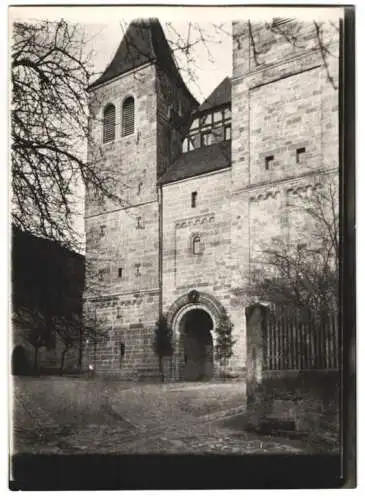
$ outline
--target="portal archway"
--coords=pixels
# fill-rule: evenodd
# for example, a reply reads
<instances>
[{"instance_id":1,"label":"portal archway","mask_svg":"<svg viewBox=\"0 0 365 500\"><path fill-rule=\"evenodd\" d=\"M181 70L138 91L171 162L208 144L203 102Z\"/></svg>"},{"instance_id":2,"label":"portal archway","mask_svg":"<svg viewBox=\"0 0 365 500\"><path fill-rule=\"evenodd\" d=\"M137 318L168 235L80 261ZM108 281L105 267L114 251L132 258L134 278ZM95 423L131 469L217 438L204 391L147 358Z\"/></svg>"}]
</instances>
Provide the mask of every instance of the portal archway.
<instances>
[{"instance_id":1,"label":"portal archway","mask_svg":"<svg viewBox=\"0 0 365 500\"><path fill-rule=\"evenodd\" d=\"M190 381L205 380L209 380L213 375L213 340L212 336L213 326L213 322L211 317L204 309L198 308L194 308L187 311L182 317L179 324L180 340L180 352L182 352L184 357L184 365L183 378Z\"/></svg>"},{"instance_id":2,"label":"portal archway","mask_svg":"<svg viewBox=\"0 0 365 500\"><path fill-rule=\"evenodd\" d=\"M214 376L214 347L216 339L216 330L219 324L220 318L224 315L225 310L221 303L213 296L207 293L194 290L191 291L179 297L170 307L167 313L167 319L173 333L173 342L174 352L172 362L172 371L171 375L174 380L182 380L186 379L191 380L206 380ZM189 342L185 343L187 338L194 339Z\"/></svg>"}]
</instances>

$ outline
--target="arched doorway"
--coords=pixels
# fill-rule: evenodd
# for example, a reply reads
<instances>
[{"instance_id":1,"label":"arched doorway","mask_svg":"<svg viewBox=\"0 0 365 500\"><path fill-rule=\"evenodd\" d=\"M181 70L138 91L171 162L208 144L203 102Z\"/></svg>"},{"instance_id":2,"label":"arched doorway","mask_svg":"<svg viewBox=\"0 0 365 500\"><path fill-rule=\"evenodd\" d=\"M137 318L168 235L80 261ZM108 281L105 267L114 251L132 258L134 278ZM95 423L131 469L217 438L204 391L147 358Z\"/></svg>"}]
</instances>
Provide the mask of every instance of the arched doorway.
<instances>
[{"instance_id":1,"label":"arched doorway","mask_svg":"<svg viewBox=\"0 0 365 500\"><path fill-rule=\"evenodd\" d=\"M195 381L200 380L209 380L213 375L213 341L212 337L213 323L212 319L208 313L203 309L199 308L195 308L187 311L182 317L179 324L180 336L180 352L183 353L184 361L184 365L183 376L185 380Z\"/></svg>"},{"instance_id":2,"label":"arched doorway","mask_svg":"<svg viewBox=\"0 0 365 500\"><path fill-rule=\"evenodd\" d=\"M169 308L167 314L168 325L172 328L174 343L174 350L172 366L172 378L177 381L185 379L194 380L202 380L211 378L214 374L214 347L216 340L216 329L219 324L220 318L224 316L225 310L221 303L212 295L193 289L178 298ZM193 363L193 359L198 358L199 351L202 355L200 361ZM184 339L191 339L191 342L187 341L187 346Z\"/></svg>"}]
</instances>

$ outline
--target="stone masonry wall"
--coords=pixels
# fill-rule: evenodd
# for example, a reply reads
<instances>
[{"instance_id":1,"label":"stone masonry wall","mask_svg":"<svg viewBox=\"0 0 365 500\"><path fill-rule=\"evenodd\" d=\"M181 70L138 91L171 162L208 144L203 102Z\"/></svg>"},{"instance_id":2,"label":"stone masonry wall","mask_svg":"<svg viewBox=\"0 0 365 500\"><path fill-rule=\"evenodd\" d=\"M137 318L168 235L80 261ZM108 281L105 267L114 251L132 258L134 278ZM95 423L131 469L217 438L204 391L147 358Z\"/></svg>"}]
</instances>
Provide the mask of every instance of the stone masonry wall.
<instances>
[{"instance_id":1,"label":"stone masonry wall","mask_svg":"<svg viewBox=\"0 0 365 500\"><path fill-rule=\"evenodd\" d=\"M166 312L178 298L193 289L210 294L224 306L234 324L233 336L237 341L231 361L231 367L241 368L245 358L244 331L244 318L242 309L236 307L236 303L231 293L232 258L231 251L231 208L230 204L231 182L231 169L226 170L193 178L163 186L163 308ZM192 245L193 236L200 236L201 248L201 254L194 255ZM191 207L191 195L193 191L197 191L197 201L195 209Z\"/></svg>"},{"instance_id":2,"label":"stone masonry wall","mask_svg":"<svg viewBox=\"0 0 365 500\"><path fill-rule=\"evenodd\" d=\"M157 359L152 348L154 325L158 308L159 290L151 290L138 292L105 296L87 302L86 307L90 318L96 317L97 321L109 325L107 338L98 343L96 347L91 341L86 347L84 366L92 365L97 373L116 374L123 378L141 378L145 376L151 377L158 376L158 368ZM124 356L121 355L121 343L124 343Z\"/></svg>"},{"instance_id":3,"label":"stone masonry wall","mask_svg":"<svg viewBox=\"0 0 365 500\"><path fill-rule=\"evenodd\" d=\"M309 235L310 229L304 220L300 230L294 230L303 219L292 211L291 202L303 192L308 193L330 175L336 175L338 166L338 34L334 26L319 24L321 39L330 52L324 60L318 45L315 24L292 22L279 25L280 30L296 29L298 43L292 46L281 32L268 30L264 23L251 23L251 34L247 22L233 23L232 129L232 168L162 186L162 308L165 313L176 299L194 288L211 294L225 307L235 326L233 334L237 340L231 365L241 369L246 364L245 309L251 300L247 292L253 264L260 259L260 253L274 235L292 239L302 232ZM108 325L110 337L96 348L88 344L87 355L98 371L117 373L127 377L157 374L157 362L151 348L153 326L159 313L159 213L156 183L157 175L165 170L178 151L180 129L169 121L168 110L172 106L177 114L190 111L194 104L182 89L177 88L162 72L148 65L95 89L90 108L96 120L91 122L92 137L88 159L96 159L101 171L110 173L115 191L121 198L120 202L105 200L100 203L89 190L86 197L86 279L85 314ZM109 102L115 103L117 114L116 141L106 145L101 144L101 119L103 107ZM120 137L120 114L123 98L134 95L136 106L136 129L134 134L125 138ZM192 238L198 234L201 239L201 255L192 255ZM191 208L191 194L197 191L197 207ZM125 356L120 356L120 342L125 342ZM256 54L251 46L254 38Z\"/></svg>"},{"instance_id":4,"label":"stone masonry wall","mask_svg":"<svg viewBox=\"0 0 365 500\"><path fill-rule=\"evenodd\" d=\"M309 220L304 220L303 213L294 213L293 205L317 185L336 175L338 171L338 31L328 23L320 26L323 41L330 50L325 65L319 47L314 23L301 23L294 21L280 25L280 29L288 33L296 33L298 43L293 47L281 33L273 33L262 23L251 23L251 33L247 21L233 23L232 131L232 172L231 219L232 293L243 312L251 300L247 288L250 283L250 275L255 265L263 266L262 250L269 247L273 237L280 237L286 242L290 236L292 242L300 234L308 239L311 233ZM305 149L297 162L297 150L301 148ZM254 55L251 34L255 44L256 56Z\"/></svg>"},{"instance_id":5,"label":"stone masonry wall","mask_svg":"<svg viewBox=\"0 0 365 500\"><path fill-rule=\"evenodd\" d=\"M154 323L158 315L158 206L156 185L157 173L157 125L156 72L153 64L140 68L94 90L90 100L91 113L94 119L91 126L92 136L89 147L89 159L97 161L101 171L110 173L113 193L120 197L120 202L108 200L100 203L91 192L87 192L85 225L86 235L86 285L84 314L87 321L97 320L108 333L108 339L95 346L90 344L87 348L85 363L93 364L97 373L114 373L123 376L136 376L139 370L154 373L154 355L150 346ZM116 107L116 137L114 142L102 145L102 115L104 107L111 101ZM135 100L135 132L131 135L121 138L121 110L124 99L132 94ZM121 359L120 342L125 342L125 356Z\"/></svg>"}]
</instances>

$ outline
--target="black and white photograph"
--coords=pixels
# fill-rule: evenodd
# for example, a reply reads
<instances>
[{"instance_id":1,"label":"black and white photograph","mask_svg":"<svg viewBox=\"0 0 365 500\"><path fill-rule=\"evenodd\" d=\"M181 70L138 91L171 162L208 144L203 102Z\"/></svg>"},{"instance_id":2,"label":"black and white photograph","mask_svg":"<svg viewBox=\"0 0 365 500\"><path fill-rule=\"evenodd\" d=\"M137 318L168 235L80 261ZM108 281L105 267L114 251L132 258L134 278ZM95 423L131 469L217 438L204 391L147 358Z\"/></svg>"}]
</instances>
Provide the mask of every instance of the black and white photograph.
<instances>
[{"instance_id":1,"label":"black and white photograph","mask_svg":"<svg viewBox=\"0 0 365 500\"><path fill-rule=\"evenodd\" d=\"M350 476L348 487L356 487L354 204L354 12L343 6L264 6L33 5L9 6L9 224L10 228L9 399L9 488L15 490L255 488L341 487Z\"/></svg>"}]
</instances>

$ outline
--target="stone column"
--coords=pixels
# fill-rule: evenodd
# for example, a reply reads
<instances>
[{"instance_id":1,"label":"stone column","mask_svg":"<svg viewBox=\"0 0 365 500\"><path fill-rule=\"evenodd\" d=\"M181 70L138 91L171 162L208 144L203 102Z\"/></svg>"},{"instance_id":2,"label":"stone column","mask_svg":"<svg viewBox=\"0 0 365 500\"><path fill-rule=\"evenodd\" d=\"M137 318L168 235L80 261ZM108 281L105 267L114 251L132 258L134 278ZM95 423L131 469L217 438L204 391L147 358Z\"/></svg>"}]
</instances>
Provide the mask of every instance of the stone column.
<instances>
[{"instance_id":1,"label":"stone column","mask_svg":"<svg viewBox=\"0 0 365 500\"><path fill-rule=\"evenodd\" d=\"M265 342L267 323L268 308L260 304L255 304L246 308L245 315L246 313L247 343L247 412L249 424L257 425L259 421L266 413L266 400L262 391L263 385L263 375L265 356Z\"/></svg>"}]
</instances>

